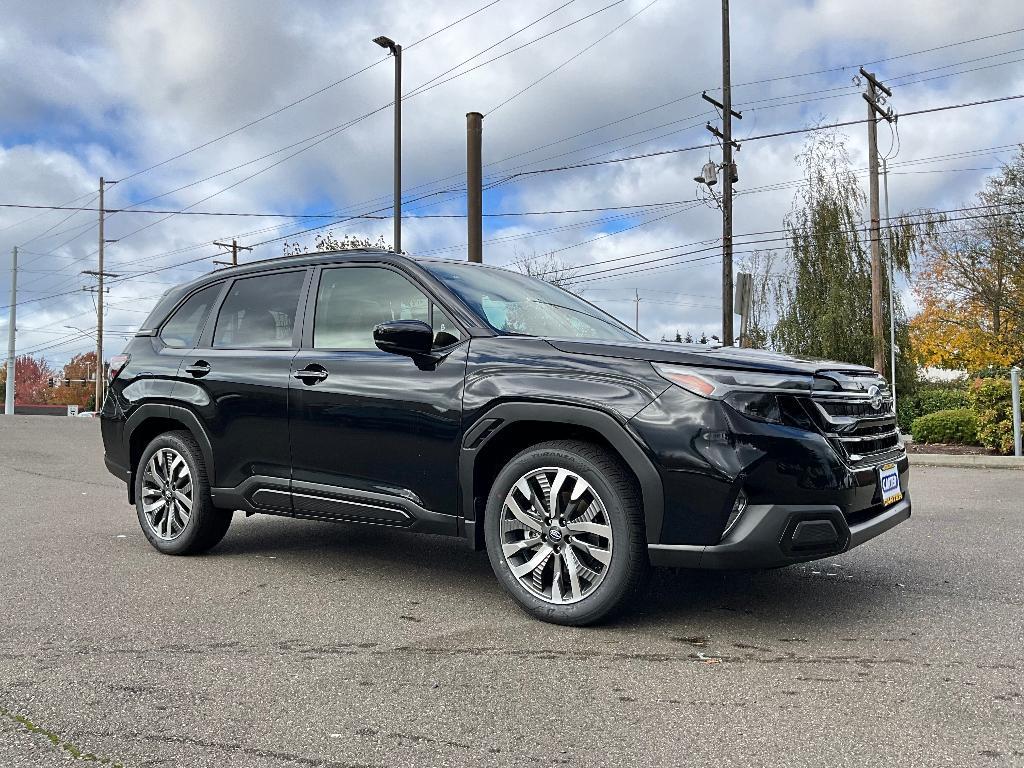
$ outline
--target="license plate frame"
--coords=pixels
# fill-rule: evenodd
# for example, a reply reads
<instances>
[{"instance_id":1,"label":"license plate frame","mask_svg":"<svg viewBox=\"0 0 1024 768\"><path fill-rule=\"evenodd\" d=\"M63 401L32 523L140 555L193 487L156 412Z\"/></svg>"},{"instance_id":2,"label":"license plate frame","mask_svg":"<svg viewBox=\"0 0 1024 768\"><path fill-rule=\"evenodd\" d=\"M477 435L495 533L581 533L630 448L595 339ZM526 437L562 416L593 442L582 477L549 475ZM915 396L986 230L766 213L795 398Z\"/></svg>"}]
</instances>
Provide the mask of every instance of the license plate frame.
<instances>
[{"instance_id":1,"label":"license plate frame","mask_svg":"<svg viewBox=\"0 0 1024 768\"><path fill-rule=\"evenodd\" d=\"M888 507L899 502L904 498L904 494L902 490L898 467L895 463L888 463L878 467L878 482L881 495L883 507Z\"/></svg>"}]
</instances>

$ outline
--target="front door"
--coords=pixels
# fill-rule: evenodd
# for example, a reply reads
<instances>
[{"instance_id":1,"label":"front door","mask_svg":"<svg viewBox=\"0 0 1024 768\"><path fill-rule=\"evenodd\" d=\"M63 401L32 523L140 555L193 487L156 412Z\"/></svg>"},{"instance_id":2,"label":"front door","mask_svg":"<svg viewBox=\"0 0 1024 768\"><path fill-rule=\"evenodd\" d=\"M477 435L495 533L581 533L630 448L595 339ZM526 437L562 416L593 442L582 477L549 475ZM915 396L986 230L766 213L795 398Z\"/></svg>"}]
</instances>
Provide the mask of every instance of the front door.
<instances>
[{"instance_id":1,"label":"front door","mask_svg":"<svg viewBox=\"0 0 1024 768\"><path fill-rule=\"evenodd\" d=\"M314 278L306 308L302 348L293 360L290 411L293 505L298 514L359 520L455 533L458 505L457 469L461 434L461 408L468 347L467 338L442 309L407 277L390 266L360 264L322 268ZM437 347L445 355L435 366L419 365L413 359L377 350L371 333L378 323L401 319L420 319L433 325Z\"/></svg>"}]
</instances>

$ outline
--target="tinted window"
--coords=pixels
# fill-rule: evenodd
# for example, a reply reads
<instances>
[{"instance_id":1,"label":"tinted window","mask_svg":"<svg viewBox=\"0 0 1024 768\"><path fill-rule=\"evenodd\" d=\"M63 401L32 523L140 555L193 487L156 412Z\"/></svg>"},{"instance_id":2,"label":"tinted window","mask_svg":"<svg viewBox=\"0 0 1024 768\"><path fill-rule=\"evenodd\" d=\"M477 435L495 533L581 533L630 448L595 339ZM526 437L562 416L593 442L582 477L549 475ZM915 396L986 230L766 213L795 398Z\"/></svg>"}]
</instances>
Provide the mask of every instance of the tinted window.
<instances>
[{"instance_id":1,"label":"tinted window","mask_svg":"<svg viewBox=\"0 0 1024 768\"><path fill-rule=\"evenodd\" d=\"M160 334L161 339L171 348L191 348L195 347L204 328L212 305L221 291L223 284L220 283L207 287L193 294L176 310L164 326Z\"/></svg>"},{"instance_id":2,"label":"tinted window","mask_svg":"<svg viewBox=\"0 0 1024 768\"><path fill-rule=\"evenodd\" d=\"M321 274L315 315L313 346L317 348L338 349L375 349L372 331L377 324L393 320L412 319L430 322L429 299L409 281L394 271L376 267L349 267L324 270Z\"/></svg>"},{"instance_id":3,"label":"tinted window","mask_svg":"<svg viewBox=\"0 0 1024 768\"><path fill-rule=\"evenodd\" d=\"M299 296L305 276L304 270L236 280L234 282L220 309L214 335L214 346L236 348L290 348Z\"/></svg>"},{"instance_id":4,"label":"tinted window","mask_svg":"<svg viewBox=\"0 0 1024 768\"><path fill-rule=\"evenodd\" d=\"M444 347L457 342L461 339L462 335L460 330L443 310L435 304L432 313L432 326L435 336L435 347Z\"/></svg>"},{"instance_id":5,"label":"tinted window","mask_svg":"<svg viewBox=\"0 0 1024 768\"><path fill-rule=\"evenodd\" d=\"M644 338L618 320L573 294L542 280L501 269L465 264L423 261L423 265L456 294L482 319L500 333L546 337L581 338L622 341L639 340Z\"/></svg>"}]
</instances>

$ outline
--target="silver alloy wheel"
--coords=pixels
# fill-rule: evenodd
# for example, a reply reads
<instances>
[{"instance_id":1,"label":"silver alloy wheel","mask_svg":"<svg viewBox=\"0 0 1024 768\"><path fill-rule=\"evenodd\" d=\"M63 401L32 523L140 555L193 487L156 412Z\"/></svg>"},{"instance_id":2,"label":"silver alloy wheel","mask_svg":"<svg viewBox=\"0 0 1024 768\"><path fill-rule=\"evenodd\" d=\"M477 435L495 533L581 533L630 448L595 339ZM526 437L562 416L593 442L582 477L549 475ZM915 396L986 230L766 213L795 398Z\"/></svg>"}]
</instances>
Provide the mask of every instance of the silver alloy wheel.
<instances>
[{"instance_id":1,"label":"silver alloy wheel","mask_svg":"<svg viewBox=\"0 0 1024 768\"><path fill-rule=\"evenodd\" d=\"M521 585L529 592L547 602L555 604L572 604L584 599L596 590L606 576L612 553L612 531L607 509L594 488L579 475L565 468L545 467L526 473L512 486L503 503L500 524L500 540L505 561Z\"/></svg>"},{"instance_id":2,"label":"silver alloy wheel","mask_svg":"<svg viewBox=\"0 0 1024 768\"><path fill-rule=\"evenodd\" d=\"M193 483L187 463L180 453L171 448L161 447L152 455L142 475L142 502L144 515L151 531L160 539L169 541L178 537L186 528L193 509Z\"/></svg>"}]
</instances>

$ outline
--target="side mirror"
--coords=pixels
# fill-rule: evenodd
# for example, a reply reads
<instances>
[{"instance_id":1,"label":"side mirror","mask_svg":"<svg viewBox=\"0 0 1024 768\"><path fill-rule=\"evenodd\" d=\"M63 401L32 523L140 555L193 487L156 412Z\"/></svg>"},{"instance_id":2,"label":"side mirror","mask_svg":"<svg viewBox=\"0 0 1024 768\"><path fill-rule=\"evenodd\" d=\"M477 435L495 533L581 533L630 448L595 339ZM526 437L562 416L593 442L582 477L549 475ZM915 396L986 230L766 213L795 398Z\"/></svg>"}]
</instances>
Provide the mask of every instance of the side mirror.
<instances>
[{"instance_id":1,"label":"side mirror","mask_svg":"<svg viewBox=\"0 0 1024 768\"><path fill-rule=\"evenodd\" d=\"M433 346L434 335L431 326L421 320L398 320L378 324L373 331L373 337L376 345L380 350L391 353L413 357L430 354Z\"/></svg>"}]
</instances>

